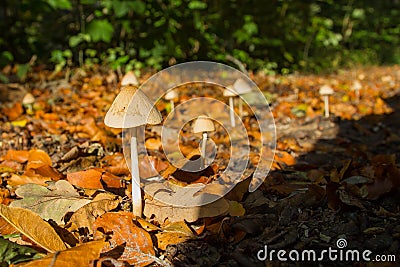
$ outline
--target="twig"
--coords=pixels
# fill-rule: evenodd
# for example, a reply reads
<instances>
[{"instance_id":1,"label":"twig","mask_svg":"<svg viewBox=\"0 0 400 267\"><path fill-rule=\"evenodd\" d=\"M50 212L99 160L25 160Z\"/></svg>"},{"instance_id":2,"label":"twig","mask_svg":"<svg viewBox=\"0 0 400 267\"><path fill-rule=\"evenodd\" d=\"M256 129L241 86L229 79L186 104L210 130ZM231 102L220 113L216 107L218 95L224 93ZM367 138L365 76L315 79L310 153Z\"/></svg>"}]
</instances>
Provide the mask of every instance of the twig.
<instances>
[{"instance_id":1,"label":"twig","mask_svg":"<svg viewBox=\"0 0 400 267\"><path fill-rule=\"evenodd\" d=\"M241 71L247 75L248 77L249 75L249 74L244 64L236 58L228 54L227 56L226 54L226 59L232 62L236 65L237 65L240 70Z\"/></svg>"}]
</instances>

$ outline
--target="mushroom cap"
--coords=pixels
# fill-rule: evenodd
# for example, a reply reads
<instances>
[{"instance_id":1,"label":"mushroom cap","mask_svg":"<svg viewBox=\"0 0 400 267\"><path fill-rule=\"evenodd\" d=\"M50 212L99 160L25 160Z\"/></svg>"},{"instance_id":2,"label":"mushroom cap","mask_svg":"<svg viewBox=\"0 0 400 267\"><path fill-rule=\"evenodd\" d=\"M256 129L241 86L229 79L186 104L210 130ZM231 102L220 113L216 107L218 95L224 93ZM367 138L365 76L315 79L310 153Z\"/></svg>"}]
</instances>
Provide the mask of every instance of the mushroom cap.
<instances>
[{"instance_id":1,"label":"mushroom cap","mask_svg":"<svg viewBox=\"0 0 400 267\"><path fill-rule=\"evenodd\" d=\"M357 80L356 79L353 83L351 88L355 91L363 89L362 88L362 84Z\"/></svg>"},{"instance_id":2,"label":"mushroom cap","mask_svg":"<svg viewBox=\"0 0 400 267\"><path fill-rule=\"evenodd\" d=\"M194 123L193 128L193 132L196 133L211 132L215 131L215 127L213 122L212 119L205 115L200 115L196 120Z\"/></svg>"},{"instance_id":3,"label":"mushroom cap","mask_svg":"<svg viewBox=\"0 0 400 267\"><path fill-rule=\"evenodd\" d=\"M328 85L324 85L320 88L319 93L322 95L332 95L334 92L333 88Z\"/></svg>"},{"instance_id":4,"label":"mushroom cap","mask_svg":"<svg viewBox=\"0 0 400 267\"><path fill-rule=\"evenodd\" d=\"M179 95L178 94L176 90L172 90L168 91L165 95L165 99L167 100L170 100L178 98Z\"/></svg>"},{"instance_id":5,"label":"mushroom cap","mask_svg":"<svg viewBox=\"0 0 400 267\"><path fill-rule=\"evenodd\" d=\"M31 93L27 93L24 97L22 101L22 104L25 105L33 104L35 102L35 98Z\"/></svg>"},{"instance_id":6,"label":"mushroom cap","mask_svg":"<svg viewBox=\"0 0 400 267\"><path fill-rule=\"evenodd\" d=\"M150 99L140 90L136 86L124 86L114 100L109 110L108 110L104 120L105 125L115 128L130 128L140 126L140 125L151 124L153 125L161 123L162 117L160 113L153 105Z\"/></svg>"},{"instance_id":7,"label":"mushroom cap","mask_svg":"<svg viewBox=\"0 0 400 267\"><path fill-rule=\"evenodd\" d=\"M232 87L229 87L225 88L223 92L223 96L228 97L233 97L237 96L237 94L233 88Z\"/></svg>"},{"instance_id":8,"label":"mushroom cap","mask_svg":"<svg viewBox=\"0 0 400 267\"><path fill-rule=\"evenodd\" d=\"M124 86L133 85L138 86L139 84L139 83L136 76L133 71L128 71L123 77L121 81L121 85L122 87Z\"/></svg>"},{"instance_id":9,"label":"mushroom cap","mask_svg":"<svg viewBox=\"0 0 400 267\"><path fill-rule=\"evenodd\" d=\"M244 80L240 78L236 80L233 85L234 90L236 91L238 95L247 94L245 93L249 93L253 90L252 89L249 83L248 83Z\"/></svg>"}]
</instances>

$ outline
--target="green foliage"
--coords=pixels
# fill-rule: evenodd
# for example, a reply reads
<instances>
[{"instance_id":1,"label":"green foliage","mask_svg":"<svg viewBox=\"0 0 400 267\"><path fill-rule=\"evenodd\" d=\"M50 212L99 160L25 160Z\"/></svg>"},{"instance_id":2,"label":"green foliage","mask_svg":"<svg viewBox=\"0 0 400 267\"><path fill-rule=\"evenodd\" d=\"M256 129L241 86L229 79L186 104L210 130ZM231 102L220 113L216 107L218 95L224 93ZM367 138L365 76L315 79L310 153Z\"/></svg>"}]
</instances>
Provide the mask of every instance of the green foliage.
<instances>
[{"instance_id":1,"label":"green foliage","mask_svg":"<svg viewBox=\"0 0 400 267\"><path fill-rule=\"evenodd\" d=\"M232 0L211 1L207 0L170 0L166 1L152 0L101 0L53 0L19 1L5 0L0 4L5 11L0 20L0 30L3 34L0 39L0 67L12 61L26 62L35 54L44 63L52 62L56 69L79 64L106 64L114 68L139 69L145 67L159 69L175 63L193 60L211 60L234 64L225 56L230 55L243 63L250 69L257 69L268 73L296 71L321 71L354 64L385 63L400 63L400 3L396 1L374 1L370 0L352 1L313 0L309 1L291 0L268 1Z\"/></svg>"},{"instance_id":2,"label":"green foliage","mask_svg":"<svg viewBox=\"0 0 400 267\"><path fill-rule=\"evenodd\" d=\"M22 262L31 260L41 258L41 256L38 252L31 248L22 246L12 242L0 236L0 265L1 267L5 267L11 264L16 264Z\"/></svg>"}]
</instances>

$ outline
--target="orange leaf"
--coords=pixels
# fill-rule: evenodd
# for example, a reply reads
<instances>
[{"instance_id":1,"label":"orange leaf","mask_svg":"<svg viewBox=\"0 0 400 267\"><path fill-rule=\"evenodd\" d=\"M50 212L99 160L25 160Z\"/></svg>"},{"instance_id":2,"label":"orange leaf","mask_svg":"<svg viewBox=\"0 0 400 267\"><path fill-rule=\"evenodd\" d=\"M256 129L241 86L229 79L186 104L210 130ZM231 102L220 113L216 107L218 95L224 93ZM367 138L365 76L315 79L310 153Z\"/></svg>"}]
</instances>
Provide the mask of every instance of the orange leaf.
<instances>
[{"instance_id":1,"label":"orange leaf","mask_svg":"<svg viewBox=\"0 0 400 267\"><path fill-rule=\"evenodd\" d=\"M155 253L150 234L143 229L134 224L133 221L135 217L131 212L109 212L96 219L93 225L95 237L102 237L103 235L111 233L111 239L109 240L112 246L106 246L103 250L106 254L119 248L123 249L122 255L118 258L120 260L126 261L130 264L136 266L145 266L153 262L153 259L147 255L155 256Z\"/></svg>"},{"instance_id":2,"label":"orange leaf","mask_svg":"<svg viewBox=\"0 0 400 267\"><path fill-rule=\"evenodd\" d=\"M94 168L93 169L85 170L67 174L67 179L71 184L84 188L99 189L97 188L103 189L103 186L101 182L101 178L103 173L103 169Z\"/></svg>"},{"instance_id":3,"label":"orange leaf","mask_svg":"<svg viewBox=\"0 0 400 267\"><path fill-rule=\"evenodd\" d=\"M23 109L21 103L18 102L13 105L13 106L8 108L6 107L2 108L2 113L7 116L10 121L16 120L23 112Z\"/></svg>"},{"instance_id":4,"label":"orange leaf","mask_svg":"<svg viewBox=\"0 0 400 267\"><path fill-rule=\"evenodd\" d=\"M19 163L25 163L27 160L28 162L29 152L25 150L19 150L21 151L15 150L8 150L6 155L4 159L6 160L10 160L15 161Z\"/></svg>"},{"instance_id":5,"label":"orange leaf","mask_svg":"<svg viewBox=\"0 0 400 267\"><path fill-rule=\"evenodd\" d=\"M29 153L28 160L27 169L36 169L40 167L48 165L49 166L53 165L52 164L51 158L49 156L45 151L38 149L33 149L35 150L30 150Z\"/></svg>"}]
</instances>

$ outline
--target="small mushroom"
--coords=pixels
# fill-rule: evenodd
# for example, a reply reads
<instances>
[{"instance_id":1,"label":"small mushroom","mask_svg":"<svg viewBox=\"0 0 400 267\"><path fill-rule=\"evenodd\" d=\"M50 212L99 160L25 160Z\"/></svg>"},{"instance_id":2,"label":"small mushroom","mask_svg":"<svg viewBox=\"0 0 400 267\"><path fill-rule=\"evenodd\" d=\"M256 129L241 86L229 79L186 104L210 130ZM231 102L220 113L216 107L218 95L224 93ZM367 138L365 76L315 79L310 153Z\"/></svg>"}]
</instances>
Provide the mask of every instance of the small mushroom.
<instances>
[{"instance_id":1,"label":"small mushroom","mask_svg":"<svg viewBox=\"0 0 400 267\"><path fill-rule=\"evenodd\" d=\"M194 123L193 127L193 131L195 134L198 133L202 133L201 154L202 159L202 163L201 164L202 168L205 168L206 148L207 137L207 132L211 132L215 131L215 127L213 122L212 119L205 115L200 115L196 120Z\"/></svg>"},{"instance_id":2,"label":"small mushroom","mask_svg":"<svg viewBox=\"0 0 400 267\"><path fill-rule=\"evenodd\" d=\"M360 99L360 91L362 88L362 87L361 83L357 80L355 80L352 85L351 89L355 92L355 102L358 103Z\"/></svg>"},{"instance_id":3,"label":"small mushroom","mask_svg":"<svg viewBox=\"0 0 400 267\"><path fill-rule=\"evenodd\" d=\"M174 109L174 102L179 96L176 90L172 90L168 91L165 95L165 99L168 101L170 101L171 113Z\"/></svg>"},{"instance_id":4,"label":"small mushroom","mask_svg":"<svg viewBox=\"0 0 400 267\"><path fill-rule=\"evenodd\" d=\"M35 102L35 98L31 93L27 93L24 97L22 101L22 105L26 108L26 113L31 115L33 112L33 103Z\"/></svg>"},{"instance_id":5,"label":"small mushroom","mask_svg":"<svg viewBox=\"0 0 400 267\"><path fill-rule=\"evenodd\" d=\"M325 117L329 117L329 95L331 95L335 92L334 91L329 85L324 85L320 88L319 92L322 97L323 95L324 101Z\"/></svg>"},{"instance_id":6,"label":"small mushroom","mask_svg":"<svg viewBox=\"0 0 400 267\"><path fill-rule=\"evenodd\" d=\"M131 147L132 188L132 201L134 215L138 216L142 216L142 204L138 161L137 140L137 128L142 125L151 124L153 125L161 123L162 117L158 110L153 105L150 99L140 90L137 87L132 85L132 80L130 80L128 85L124 85L112 104L105 117L104 121L107 126L115 128L132 128Z\"/></svg>"},{"instance_id":7,"label":"small mushroom","mask_svg":"<svg viewBox=\"0 0 400 267\"><path fill-rule=\"evenodd\" d=\"M123 77L121 81L121 85L122 87L124 86L131 85L138 86L139 84L139 83L136 76L133 71L128 71Z\"/></svg>"},{"instance_id":8,"label":"small mushroom","mask_svg":"<svg viewBox=\"0 0 400 267\"><path fill-rule=\"evenodd\" d=\"M231 126L234 127L235 127L234 107L233 98L237 95L233 89L229 87L227 87L223 92L223 96L228 97L229 97L230 115Z\"/></svg>"},{"instance_id":9,"label":"small mushroom","mask_svg":"<svg viewBox=\"0 0 400 267\"><path fill-rule=\"evenodd\" d=\"M233 85L233 87L236 92L238 96L245 94L250 93L252 90L251 86L245 81L243 79L239 78L240 79L237 79ZM239 96L238 101L239 99L239 113L241 119L243 116L243 103Z\"/></svg>"}]
</instances>

